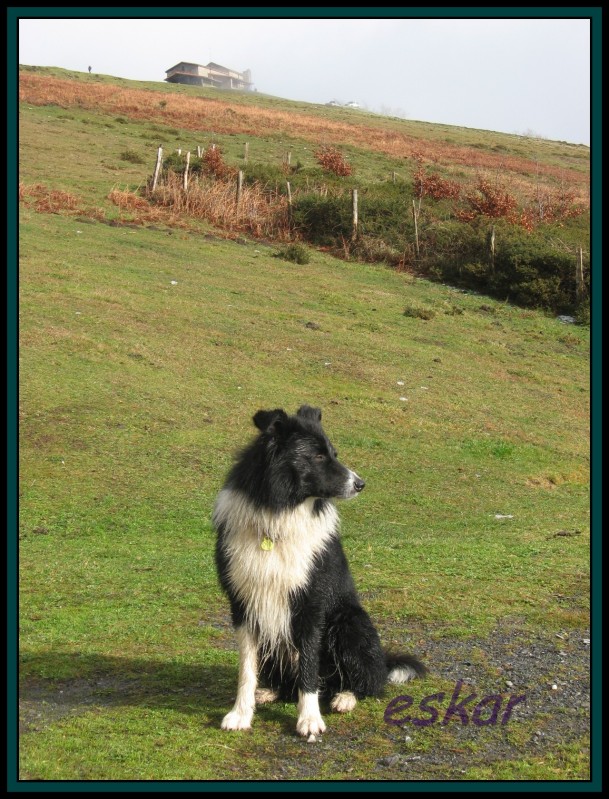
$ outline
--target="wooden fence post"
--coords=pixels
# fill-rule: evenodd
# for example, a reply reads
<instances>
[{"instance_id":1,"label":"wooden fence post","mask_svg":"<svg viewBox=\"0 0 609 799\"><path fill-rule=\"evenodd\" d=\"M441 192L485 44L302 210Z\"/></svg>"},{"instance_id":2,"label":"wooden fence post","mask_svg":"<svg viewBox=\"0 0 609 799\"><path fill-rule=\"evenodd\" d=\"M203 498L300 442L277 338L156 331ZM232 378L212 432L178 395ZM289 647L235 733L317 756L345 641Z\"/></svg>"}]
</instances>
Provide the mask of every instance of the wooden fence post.
<instances>
[{"instance_id":1,"label":"wooden fence post","mask_svg":"<svg viewBox=\"0 0 609 799\"><path fill-rule=\"evenodd\" d=\"M241 200L243 180L243 173L240 169L238 172L237 187L236 204L238 208Z\"/></svg>"},{"instance_id":2,"label":"wooden fence post","mask_svg":"<svg viewBox=\"0 0 609 799\"><path fill-rule=\"evenodd\" d=\"M288 180L286 183L287 192L288 210L288 224L291 225L292 217L292 197L290 183Z\"/></svg>"},{"instance_id":3,"label":"wooden fence post","mask_svg":"<svg viewBox=\"0 0 609 799\"><path fill-rule=\"evenodd\" d=\"M183 186L185 193L188 188L188 174L189 170L191 153L188 150L186 157L186 162L184 174L184 179Z\"/></svg>"},{"instance_id":4,"label":"wooden fence post","mask_svg":"<svg viewBox=\"0 0 609 799\"><path fill-rule=\"evenodd\" d=\"M495 265L495 227L494 224L491 228L490 239L490 246L491 264L491 268L494 273Z\"/></svg>"},{"instance_id":5,"label":"wooden fence post","mask_svg":"<svg viewBox=\"0 0 609 799\"><path fill-rule=\"evenodd\" d=\"M353 188L352 193L352 210L353 226L352 239L355 240L357 236L358 230L358 190Z\"/></svg>"},{"instance_id":6,"label":"wooden fence post","mask_svg":"<svg viewBox=\"0 0 609 799\"><path fill-rule=\"evenodd\" d=\"M158 147L157 159L155 169L153 177L152 187L152 191L156 190L159 174L161 169L162 161L162 153L163 155L162 147Z\"/></svg>"},{"instance_id":7,"label":"wooden fence post","mask_svg":"<svg viewBox=\"0 0 609 799\"><path fill-rule=\"evenodd\" d=\"M249 143L245 141L244 150L244 163L247 164L248 162L249 147Z\"/></svg>"},{"instance_id":8,"label":"wooden fence post","mask_svg":"<svg viewBox=\"0 0 609 799\"><path fill-rule=\"evenodd\" d=\"M201 158L202 154L202 150L201 146L197 146L197 157L200 158Z\"/></svg>"},{"instance_id":9,"label":"wooden fence post","mask_svg":"<svg viewBox=\"0 0 609 799\"><path fill-rule=\"evenodd\" d=\"M413 197L413 216L415 232L415 246L417 258L418 259L420 254L419 249L418 224L418 212L416 208L416 203Z\"/></svg>"}]
</instances>

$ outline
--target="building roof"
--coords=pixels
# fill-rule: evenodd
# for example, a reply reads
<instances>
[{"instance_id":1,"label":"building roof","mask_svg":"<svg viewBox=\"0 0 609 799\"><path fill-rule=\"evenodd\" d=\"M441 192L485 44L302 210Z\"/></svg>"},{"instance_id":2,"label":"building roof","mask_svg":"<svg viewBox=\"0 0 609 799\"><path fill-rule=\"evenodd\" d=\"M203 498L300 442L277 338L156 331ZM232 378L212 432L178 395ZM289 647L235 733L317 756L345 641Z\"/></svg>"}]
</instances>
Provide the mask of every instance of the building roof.
<instances>
[{"instance_id":1,"label":"building roof","mask_svg":"<svg viewBox=\"0 0 609 799\"><path fill-rule=\"evenodd\" d=\"M178 62L177 64L170 68L164 71L169 72L173 70L182 65L195 66L204 66L193 62L185 62L181 61L183 62Z\"/></svg>"},{"instance_id":2,"label":"building roof","mask_svg":"<svg viewBox=\"0 0 609 799\"><path fill-rule=\"evenodd\" d=\"M238 71L223 66L214 62L210 62L206 65L202 65L194 62L186 62L182 61L165 71L168 72L182 65L201 67L209 69L213 69L220 70L224 72L236 72Z\"/></svg>"},{"instance_id":3,"label":"building roof","mask_svg":"<svg viewBox=\"0 0 609 799\"><path fill-rule=\"evenodd\" d=\"M209 62L206 66L208 68L214 68L222 70L228 72L235 71L213 62Z\"/></svg>"}]
</instances>

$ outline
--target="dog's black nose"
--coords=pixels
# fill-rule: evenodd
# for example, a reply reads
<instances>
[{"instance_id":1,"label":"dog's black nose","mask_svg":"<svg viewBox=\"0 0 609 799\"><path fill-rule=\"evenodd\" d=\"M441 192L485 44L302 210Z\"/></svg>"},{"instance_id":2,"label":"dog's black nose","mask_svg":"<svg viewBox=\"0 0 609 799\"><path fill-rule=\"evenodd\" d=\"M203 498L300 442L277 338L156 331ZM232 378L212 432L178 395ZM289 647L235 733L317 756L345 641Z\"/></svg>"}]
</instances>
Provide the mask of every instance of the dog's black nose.
<instances>
[{"instance_id":1,"label":"dog's black nose","mask_svg":"<svg viewBox=\"0 0 609 799\"><path fill-rule=\"evenodd\" d=\"M359 493L360 492L364 489L365 485L365 481L360 478L357 478L354 482L354 487L355 491Z\"/></svg>"}]
</instances>

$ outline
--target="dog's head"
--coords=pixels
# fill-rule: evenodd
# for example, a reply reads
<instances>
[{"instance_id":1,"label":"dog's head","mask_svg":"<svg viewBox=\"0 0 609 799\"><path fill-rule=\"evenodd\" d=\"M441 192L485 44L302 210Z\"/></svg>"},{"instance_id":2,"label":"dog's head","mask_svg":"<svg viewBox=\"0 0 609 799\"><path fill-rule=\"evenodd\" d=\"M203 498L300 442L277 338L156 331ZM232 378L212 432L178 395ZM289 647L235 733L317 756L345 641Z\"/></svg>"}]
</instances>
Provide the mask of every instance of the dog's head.
<instances>
[{"instance_id":1,"label":"dog's head","mask_svg":"<svg viewBox=\"0 0 609 799\"><path fill-rule=\"evenodd\" d=\"M334 447L321 426L321 410L304 404L295 415L289 415L282 409L260 410L253 417L254 424L260 430L259 443L266 449L266 467L272 475L273 482L290 484L291 493L302 501L308 497L349 499L355 497L363 490L365 483L357 474L339 461Z\"/></svg>"}]
</instances>

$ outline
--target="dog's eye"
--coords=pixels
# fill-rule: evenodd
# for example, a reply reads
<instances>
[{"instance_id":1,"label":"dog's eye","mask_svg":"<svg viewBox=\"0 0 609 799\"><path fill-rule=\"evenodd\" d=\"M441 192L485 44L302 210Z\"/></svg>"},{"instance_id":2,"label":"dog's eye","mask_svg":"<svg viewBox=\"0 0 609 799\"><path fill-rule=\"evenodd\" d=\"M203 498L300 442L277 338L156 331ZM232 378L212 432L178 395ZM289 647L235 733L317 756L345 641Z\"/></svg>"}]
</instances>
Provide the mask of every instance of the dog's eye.
<instances>
[{"instance_id":1,"label":"dog's eye","mask_svg":"<svg viewBox=\"0 0 609 799\"><path fill-rule=\"evenodd\" d=\"M322 462L326 460L327 458L328 457L324 454L320 453L316 455L315 456L315 460L318 462Z\"/></svg>"}]
</instances>

